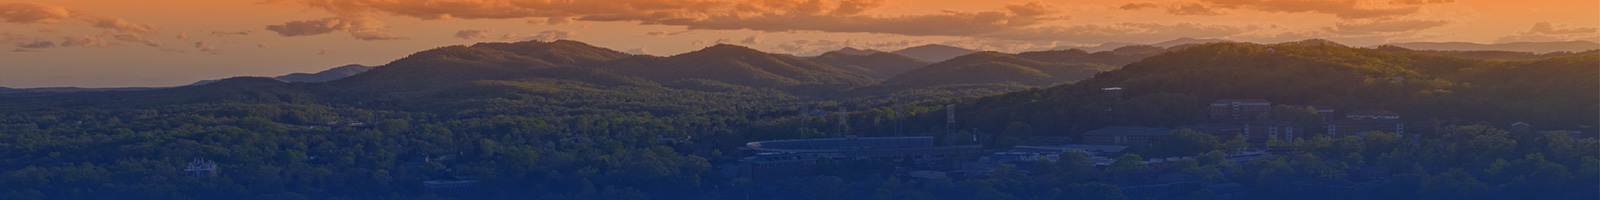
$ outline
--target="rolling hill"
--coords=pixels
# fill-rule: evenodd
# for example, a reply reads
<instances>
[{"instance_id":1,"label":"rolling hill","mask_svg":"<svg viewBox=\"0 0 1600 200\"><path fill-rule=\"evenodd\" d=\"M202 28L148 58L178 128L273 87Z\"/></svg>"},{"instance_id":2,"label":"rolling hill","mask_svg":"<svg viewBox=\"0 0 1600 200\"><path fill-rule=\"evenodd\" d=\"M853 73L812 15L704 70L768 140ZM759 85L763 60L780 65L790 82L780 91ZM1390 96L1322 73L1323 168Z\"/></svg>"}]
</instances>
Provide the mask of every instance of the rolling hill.
<instances>
[{"instance_id":1,"label":"rolling hill","mask_svg":"<svg viewBox=\"0 0 1600 200\"><path fill-rule=\"evenodd\" d=\"M910 71L886 81L884 85L918 85L925 86L971 84L1003 83L1012 82L1025 85L1040 86L1079 80L1090 77L1096 73L1116 68L1108 65L1093 63L1078 63L1046 62L1024 58L1014 55L996 52L981 52L958 57L915 70Z\"/></svg>"},{"instance_id":2,"label":"rolling hill","mask_svg":"<svg viewBox=\"0 0 1600 200\"><path fill-rule=\"evenodd\" d=\"M854 54L841 51L835 51L822 54L816 57L809 58L806 60L822 64L830 65L834 67L846 70L853 73L870 77L879 80L885 80L903 73L926 66L930 63L928 63L897 54L881 52L866 54Z\"/></svg>"},{"instance_id":3,"label":"rolling hill","mask_svg":"<svg viewBox=\"0 0 1600 200\"><path fill-rule=\"evenodd\" d=\"M984 119L971 125L992 129L1004 129L998 125L1016 121L1032 124L1035 130L1079 132L1115 124L1158 126L1195 123L1200 113L1178 109L1192 106L1164 108L1160 105L1197 105L1208 100L1230 98L1257 98L1288 105L1330 105L1340 110L1388 110L1400 113L1405 120L1507 124L1522 121L1555 129L1570 129L1599 122L1600 96L1593 92L1600 89L1600 67L1600 55L1588 54L1520 61L1474 59L1418 53L1395 52L1333 45L1218 43L1195 46L1154 56L1076 83L983 98L960 106L959 110L977 110L962 119ZM1124 103L1115 104L1108 98L1099 98L1101 87L1124 87ZM1110 118L1084 118L1108 110L1126 110Z\"/></svg>"},{"instance_id":4,"label":"rolling hill","mask_svg":"<svg viewBox=\"0 0 1600 200\"><path fill-rule=\"evenodd\" d=\"M902 55L926 62L939 62L964 55L977 52L978 51L950 46L933 44L913 47L895 51L891 53Z\"/></svg>"},{"instance_id":5,"label":"rolling hill","mask_svg":"<svg viewBox=\"0 0 1600 200\"><path fill-rule=\"evenodd\" d=\"M1490 44L1485 44L1462 42L1419 42L1387 44L1394 46L1417 50L1463 51L1505 51L1520 52L1547 53L1564 51L1571 52L1579 52L1597 49L1600 49L1600 43L1590 41L1574 40L1575 41L1555 42L1521 42Z\"/></svg>"}]
</instances>

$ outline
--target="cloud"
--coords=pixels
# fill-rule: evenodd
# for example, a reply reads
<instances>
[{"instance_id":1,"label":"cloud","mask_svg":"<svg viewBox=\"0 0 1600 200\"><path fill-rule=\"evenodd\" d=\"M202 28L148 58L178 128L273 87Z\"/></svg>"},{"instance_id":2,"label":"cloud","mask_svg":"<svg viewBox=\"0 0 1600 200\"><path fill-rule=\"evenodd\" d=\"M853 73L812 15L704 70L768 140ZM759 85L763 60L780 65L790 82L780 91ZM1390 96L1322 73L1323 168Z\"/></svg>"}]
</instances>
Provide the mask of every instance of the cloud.
<instances>
[{"instance_id":1,"label":"cloud","mask_svg":"<svg viewBox=\"0 0 1600 200\"><path fill-rule=\"evenodd\" d=\"M197 49L202 52L207 52L212 53L214 54L219 53L223 50L216 48L209 43L204 41L198 41L194 43L194 48Z\"/></svg>"},{"instance_id":2,"label":"cloud","mask_svg":"<svg viewBox=\"0 0 1600 200\"><path fill-rule=\"evenodd\" d=\"M133 23L120 18L105 16L95 15L82 10L53 5L37 3L0 3L0 21L16 24L44 24L57 23L64 20L74 19L88 23L94 27L125 33L132 33L151 34L160 29L156 26L151 24Z\"/></svg>"},{"instance_id":3,"label":"cloud","mask_svg":"<svg viewBox=\"0 0 1600 200\"><path fill-rule=\"evenodd\" d=\"M1454 3L1456 0L1393 0L1389 3L1396 5L1418 5L1435 4L1450 3Z\"/></svg>"},{"instance_id":4,"label":"cloud","mask_svg":"<svg viewBox=\"0 0 1600 200\"><path fill-rule=\"evenodd\" d=\"M325 34L340 31L348 32L354 38L364 40L398 40L411 39L408 37L402 36L388 32L387 27L383 22L371 17L334 17L315 20L311 20L293 21L278 25L268 25L265 29L277 33L282 36L289 37L309 36Z\"/></svg>"},{"instance_id":5,"label":"cloud","mask_svg":"<svg viewBox=\"0 0 1600 200\"><path fill-rule=\"evenodd\" d=\"M1159 5L1152 3L1141 3L1135 2L1137 3L1130 3L1117 7L1118 9L1125 10L1136 10L1151 9L1160 7Z\"/></svg>"},{"instance_id":6,"label":"cloud","mask_svg":"<svg viewBox=\"0 0 1600 200\"><path fill-rule=\"evenodd\" d=\"M1169 14L1178 15L1191 15L1214 16L1226 14L1215 9L1203 4L1193 3L1186 3L1177 5L1171 7L1167 10Z\"/></svg>"},{"instance_id":7,"label":"cloud","mask_svg":"<svg viewBox=\"0 0 1600 200\"><path fill-rule=\"evenodd\" d=\"M638 48L630 49L624 52L626 53L638 55L648 55L650 54L648 49L646 48L648 47L640 47Z\"/></svg>"},{"instance_id":8,"label":"cloud","mask_svg":"<svg viewBox=\"0 0 1600 200\"><path fill-rule=\"evenodd\" d=\"M146 24L132 23L119 18L100 16L84 16L79 18L90 23L99 28L114 30L121 32L127 32L149 34L153 33L159 29L159 28L151 24Z\"/></svg>"},{"instance_id":9,"label":"cloud","mask_svg":"<svg viewBox=\"0 0 1600 200\"><path fill-rule=\"evenodd\" d=\"M182 31L175 37L178 39L180 39L185 40L189 38L187 31Z\"/></svg>"},{"instance_id":10,"label":"cloud","mask_svg":"<svg viewBox=\"0 0 1600 200\"><path fill-rule=\"evenodd\" d=\"M333 54L334 52L330 50L326 49L319 49L319 52L318 50L317 55L326 55Z\"/></svg>"},{"instance_id":11,"label":"cloud","mask_svg":"<svg viewBox=\"0 0 1600 200\"><path fill-rule=\"evenodd\" d=\"M269 49L271 48L271 46L267 44L263 44L265 43L261 44L258 44L256 45L258 48Z\"/></svg>"},{"instance_id":12,"label":"cloud","mask_svg":"<svg viewBox=\"0 0 1600 200\"><path fill-rule=\"evenodd\" d=\"M1366 19L1392 17L1409 15L1418 13L1422 5L1437 3L1449 3L1454 2L1449 0L1402 0L1402 3L1391 3L1396 6L1382 7L1366 4L1359 0L1201 0L1201 1L1217 7L1235 9L1247 9L1268 12L1293 13L1316 13L1333 15L1341 19Z\"/></svg>"},{"instance_id":13,"label":"cloud","mask_svg":"<svg viewBox=\"0 0 1600 200\"><path fill-rule=\"evenodd\" d=\"M748 37L744 39L739 41L740 44L749 45L753 45L760 44L762 39L763 39L763 35L759 34L755 34Z\"/></svg>"},{"instance_id":14,"label":"cloud","mask_svg":"<svg viewBox=\"0 0 1600 200\"><path fill-rule=\"evenodd\" d=\"M553 23L565 20L605 22L632 22L648 25L674 25L696 30L739 30L744 29L771 32L796 31L809 31L898 34L924 36L967 36L1016 29L1066 19L1062 10L1048 4L1037 2L1009 5L1000 9L984 11L946 11L926 14L870 15L864 13L887 6L888 0L758 0L736 1L698 0L644 0L576 1L518 0L477 1L466 0L454 1L302 0L299 4L333 13L337 17L320 20L290 22L268 28L286 36L318 35L369 25L381 25L381 22L344 22L353 19L371 19L377 15L386 14L412 17L428 20L453 19L523 19Z\"/></svg>"},{"instance_id":15,"label":"cloud","mask_svg":"<svg viewBox=\"0 0 1600 200\"><path fill-rule=\"evenodd\" d=\"M56 47L56 43L52 41L37 41L30 43L18 44L17 47L27 49L36 49L51 48Z\"/></svg>"},{"instance_id":16,"label":"cloud","mask_svg":"<svg viewBox=\"0 0 1600 200\"><path fill-rule=\"evenodd\" d=\"M37 3L0 3L0 20L9 23L23 24L46 23L56 23L61 20L70 19L75 12L64 7Z\"/></svg>"},{"instance_id":17,"label":"cloud","mask_svg":"<svg viewBox=\"0 0 1600 200\"><path fill-rule=\"evenodd\" d=\"M118 34L113 36L114 39L127 42L141 43L147 46L154 47L160 47L164 46L160 43L147 39L140 35L136 34Z\"/></svg>"},{"instance_id":18,"label":"cloud","mask_svg":"<svg viewBox=\"0 0 1600 200\"><path fill-rule=\"evenodd\" d=\"M1174 23L1170 24L1127 22L1125 23L1095 24L1089 24L1066 26L1053 26L1033 28L991 34L986 38L993 38L1034 41L1055 41L1073 43L1098 43L1108 41L1150 42L1183 37L1210 38L1220 38L1248 33L1265 29L1260 25L1236 25L1185 23Z\"/></svg>"},{"instance_id":19,"label":"cloud","mask_svg":"<svg viewBox=\"0 0 1600 200\"><path fill-rule=\"evenodd\" d=\"M673 32L659 31L654 31L648 32L641 36L659 37L670 36L685 34L693 32L695 30L686 30L684 31Z\"/></svg>"},{"instance_id":20,"label":"cloud","mask_svg":"<svg viewBox=\"0 0 1600 200\"><path fill-rule=\"evenodd\" d=\"M245 30L243 31L212 31L210 34L213 36L246 36L253 32L254 31Z\"/></svg>"},{"instance_id":21,"label":"cloud","mask_svg":"<svg viewBox=\"0 0 1600 200\"><path fill-rule=\"evenodd\" d=\"M575 31L565 30L546 30L535 34L527 35L512 33L508 33L501 36L501 40L514 41L526 41L530 40L547 41L559 40L575 38L579 34Z\"/></svg>"},{"instance_id":22,"label":"cloud","mask_svg":"<svg viewBox=\"0 0 1600 200\"><path fill-rule=\"evenodd\" d=\"M68 36L64 37L64 42L61 43L61 46L66 47L106 47L110 46L110 43L104 39L96 36L84 35L75 35L73 36Z\"/></svg>"},{"instance_id":23,"label":"cloud","mask_svg":"<svg viewBox=\"0 0 1600 200\"><path fill-rule=\"evenodd\" d=\"M1528 31L1525 33L1536 34L1556 35L1569 34L1593 34L1597 32L1597 27L1573 27L1564 24L1560 25L1554 25L1549 22L1538 22Z\"/></svg>"},{"instance_id":24,"label":"cloud","mask_svg":"<svg viewBox=\"0 0 1600 200\"><path fill-rule=\"evenodd\" d=\"M568 30L546 30L532 36L524 38L524 40L529 40L550 41L568 39L574 38L577 36L577 32Z\"/></svg>"},{"instance_id":25,"label":"cloud","mask_svg":"<svg viewBox=\"0 0 1600 200\"><path fill-rule=\"evenodd\" d=\"M1336 23L1333 27L1325 28L1328 32L1344 35L1364 35L1382 33L1408 32L1421 30L1435 28L1450 24L1450 21L1438 20L1404 19L1406 20L1398 20L1380 21L1361 23L1348 23L1344 22Z\"/></svg>"},{"instance_id":26,"label":"cloud","mask_svg":"<svg viewBox=\"0 0 1600 200\"><path fill-rule=\"evenodd\" d=\"M495 32L492 30L487 30L471 29L469 30L462 30L458 31L454 36L457 38L469 40L478 39L482 39L491 37L490 35Z\"/></svg>"},{"instance_id":27,"label":"cloud","mask_svg":"<svg viewBox=\"0 0 1600 200\"><path fill-rule=\"evenodd\" d=\"M1567 41L1581 39L1595 41L1600 41L1600 27L1595 27L1575 26L1563 24L1555 24L1548 22L1537 22L1529 30L1516 32L1516 34L1502 37L1495 40L1499 43L1520 42L1536 42Z\"/></svg>"}]
</instances>

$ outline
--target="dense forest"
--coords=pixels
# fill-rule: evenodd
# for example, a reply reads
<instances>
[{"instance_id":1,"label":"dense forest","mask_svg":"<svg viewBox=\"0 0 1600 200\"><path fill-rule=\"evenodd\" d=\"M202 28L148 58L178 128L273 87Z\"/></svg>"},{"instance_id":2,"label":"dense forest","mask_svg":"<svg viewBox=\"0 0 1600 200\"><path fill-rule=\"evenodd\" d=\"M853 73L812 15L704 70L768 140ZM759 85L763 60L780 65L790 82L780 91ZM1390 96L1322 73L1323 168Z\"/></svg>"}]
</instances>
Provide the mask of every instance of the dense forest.
<instances>
[{"instance_id":1,"label":"dense forest","mask_svg":"<svg viewBox=\"0 0 1600 200\"><path fill-rule=\"evenodd\" d=\"M1590 52L1511 60L1466 58L1451 54L1307 44L1216 43L1168 49L1139 47L1092 53L1073 50L1011 54L983 52L907 70L905 66L870 67L883 63L920 64L890 55L794 58L726 44L670 57L632 55L571 41L492 43L429 49L348 78L322 83L291 83L260 77L231 78L204 85L155 90L2 94L0 103L0 199L1125 199L1118 186L1148 172L1195 175L1208 183L1236 183L1257 188L1251 199L1354 198L1342 196L1310 196L1270 188L1291 181L1362 181L1346 172L1377 165L1388 169L1387 184L1375 193L1383 199L1595 199L1600 189L1600 145L1591 129L1600 118L1600 55ZM836 109L848 108L848 134L867 136L931 136L946 138L985 135L989 149L1003 149L1031 136L1079 136L1082 132L1112 125L1174 126L1205 122L1203 104L1219 98L1261 98L1288 105L1331 105L1342 110L1389 109L1423 123L1417 141L1393 132L1256 145L1179 129L1167 143L1136 147L1105 169L1094 167L1085 155L1068 153L1056 160L1002 166L983 178L921 180L900 176L892 163L853 160L827 166L822 175L775 181L755 181L728 175L720 168L744 156L736 149L753 140L838 137ZM1027 80L1001 74L979 81L926 82L910 77L999 67L1046 75ZM419 183L429 180L478 180L481 184L465 194L429 193ZM1222 156L1237 148L1294 149L1279 158L1243 162L1230 161ZM189 175L184 168L197 158L215 162L220 169L216 175ZM956 104L959 135L945 135L944 105ZM1193 156L1197 158L1157 167L1140 164L1141 157ZM1116 98L1099 93L1103 87L1123 87L1129 92ZM1532 130L1509 129L1513 122L1531 123ZM1207 189L1190 195L1207 200Z\"/></svg>"}]
</instances>

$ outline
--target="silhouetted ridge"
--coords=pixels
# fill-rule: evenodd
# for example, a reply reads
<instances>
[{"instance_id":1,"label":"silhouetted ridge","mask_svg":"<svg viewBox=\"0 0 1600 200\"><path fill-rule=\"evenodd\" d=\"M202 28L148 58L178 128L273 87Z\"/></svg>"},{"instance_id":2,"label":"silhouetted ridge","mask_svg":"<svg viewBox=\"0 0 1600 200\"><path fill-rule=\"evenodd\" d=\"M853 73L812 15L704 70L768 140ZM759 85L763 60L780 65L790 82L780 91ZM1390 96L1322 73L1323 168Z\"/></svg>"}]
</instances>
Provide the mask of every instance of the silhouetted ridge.
<instances>
[{"instance_id":1,"label":"silhouetted ridge","mask_svg":"<svg viewBox=\"0 0 1600 200\"><path fill-rule=\"evenodd\" d=\"M918 60L897 54L880 52L863 55L851 54L837 51L825 53L819 56L807 59L807 60L836 67L853 73L870 77L880 80L885 80L908 71L928 65L929 63Z\"/></svg>"}]
</instances>

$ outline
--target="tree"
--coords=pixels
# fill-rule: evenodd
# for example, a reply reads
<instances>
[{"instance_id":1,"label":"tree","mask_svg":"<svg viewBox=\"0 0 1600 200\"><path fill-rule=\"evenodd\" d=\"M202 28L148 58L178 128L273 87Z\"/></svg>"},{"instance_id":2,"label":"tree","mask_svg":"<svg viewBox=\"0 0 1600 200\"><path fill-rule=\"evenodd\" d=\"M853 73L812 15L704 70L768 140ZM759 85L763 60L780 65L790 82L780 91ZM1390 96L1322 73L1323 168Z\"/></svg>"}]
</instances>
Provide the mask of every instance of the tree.
<instances>
[{"instance_id":1,"label":"tree","mask_svg":"<svg viewBox=\"0 0 1600 200\"><path fill-rule=\"evenodd\" d=\"M1115 161L1108 166L1105 173L1119 180L1129 178L1136 174L1147 170L1148 166L1142 163L1144 161L1142 157L1136 154L1125 154L1115 159Z\"/></svg>"},{"instance_id":2,"label":"tree","mask_svg":"<svg viewBox=\"0 0 1600 200\"><path fill-rule=\"evenodd\" d=\"M1450 199L1475 199L1480 194L1485 191L1486 184L1479 181L1464 170L1459 168L1454 168L1446 172L1430 177L1426 177L1422 183L1418 193L1425 199L1439 199L1443 200Z\"/></svg>"},{"instance_id":3,"label":"tree","mask_svg":"<svg viewBox=\"0 0 1600 200\"><path fill-rule=\"evenodd\" d=\"M1208 152L1217 149L1220 145L1217 138L1212 135L1188 129L1173 130L1171 135L1168 139L1163 141L1163 145L1160 146L1164 155L1193 155L1199 153Z\"/></svg>"}]
</instances>

